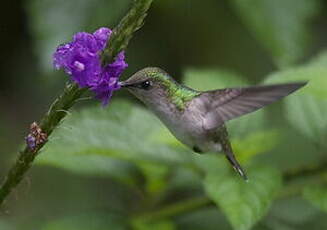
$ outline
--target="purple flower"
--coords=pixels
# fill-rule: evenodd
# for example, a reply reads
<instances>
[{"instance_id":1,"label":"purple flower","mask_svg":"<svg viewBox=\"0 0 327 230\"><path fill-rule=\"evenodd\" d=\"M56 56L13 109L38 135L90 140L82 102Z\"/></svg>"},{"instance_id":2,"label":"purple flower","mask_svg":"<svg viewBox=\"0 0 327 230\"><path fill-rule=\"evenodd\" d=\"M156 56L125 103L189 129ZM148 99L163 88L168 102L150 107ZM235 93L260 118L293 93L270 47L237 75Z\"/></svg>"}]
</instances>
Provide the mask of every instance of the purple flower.
<instances>
[{"instance_id":1,"label":"purple flower","mask_svg":"<svg viewBox=\"0 0 327 230\"><path fill-rule=\"evenodd\" d=\"M110 29L103 27L94 32L94 36L97 41L97 43L99 50L103 50L104 49L109 38L112 32Z\"/></svg>"},{"instance_id":2,"label":"purple flower","mask_svg":"<svg viewBox=\"0 0 327 230\"><path fill-rule=\"evenodd\" d=\"M26 138L25 136L25 140L28 147L33 150L36 148L36 138L31 134L29 134Z\"/></svg>"},{"instance_id":3,"label":"purple flower","mask_svg":"<svg viewBox=\"0 0 327 230\"><path fill-rule=\"evenodd\" d=\"M103 105L107 105L114 90L119 89L118 82L119 77L124 70L128 66L124 59L124 53L123 51L118 54L114 62L103 67L101 65L101 59L100 55L104 48L112 32L110 29L104 27L99 29L92 34L84 32L80 32L74 35L72 42L65 44L59 46L53 56L55 69L63 68L66 73L70 75L72 80L78 84L82 88L88 87L96 94L96 98L100 99Z\"/></svg>"},{"instance_id":4,"label":"purple flower","mask_svg":"<svg viewBox=\"0 0 327 230\"><path fill-rule=\"evenodd\" d=\"M101 76L98 80L91 88L96 94L96 98L100 100L101 100L103 105L107 105L112 95L113 91L119 89L120 87L118 84L119 77L124 70L128 66L126 62L124 60L125 56L123 51L122 51L116 57L114 62L104 67Z\"/></svg>"},{"instance_id":5,"label":"purple flower","mask_svg":"<svg viewBox=\"0 0 327 230\"><path fill-rule=\"evenodd\" d=\"M42 144L46 142L48 137L47 133L43 132L40 126L35 122L33 122L30 126L30 130L28 135L25 138L26 143L29 149L33 151L33 152L36 151L37 147Z\"/></svg>"}]
</instances>

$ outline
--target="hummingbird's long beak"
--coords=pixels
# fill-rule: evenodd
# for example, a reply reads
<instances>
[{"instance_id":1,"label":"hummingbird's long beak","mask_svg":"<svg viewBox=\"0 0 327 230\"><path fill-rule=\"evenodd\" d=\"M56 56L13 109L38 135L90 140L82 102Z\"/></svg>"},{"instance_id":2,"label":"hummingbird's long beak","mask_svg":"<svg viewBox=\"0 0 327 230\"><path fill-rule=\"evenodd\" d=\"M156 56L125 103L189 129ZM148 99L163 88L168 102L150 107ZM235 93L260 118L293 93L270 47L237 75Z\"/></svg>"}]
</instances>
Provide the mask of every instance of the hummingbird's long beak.
<instances>
[{"instance_id":1,"label":"hummingbird's long beak","mask_svg":"<svg viewBox=\"0 0 327 230\"><path fill-rule=\"evenodd\" d=\"M123 88L127 87L131 87L134 85L125 81L122 82L119 82L119 85Z\"/></svg>"}]
</instances>

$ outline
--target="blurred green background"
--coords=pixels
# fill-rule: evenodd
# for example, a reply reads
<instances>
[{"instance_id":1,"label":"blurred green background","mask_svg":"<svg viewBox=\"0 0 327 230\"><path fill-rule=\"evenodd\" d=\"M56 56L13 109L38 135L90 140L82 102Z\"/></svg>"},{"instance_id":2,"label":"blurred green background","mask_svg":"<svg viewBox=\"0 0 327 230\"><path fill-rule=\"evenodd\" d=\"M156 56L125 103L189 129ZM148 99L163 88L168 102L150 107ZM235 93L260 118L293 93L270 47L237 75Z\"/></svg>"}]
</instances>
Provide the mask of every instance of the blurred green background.
<instances>
[{"instance_id":1,"label":"blurred green background","mask_svg":"<svg viewBox=\"0 0 327 230\"><path fill-rule=\"evenodd\" d=\"M163 68L178 80L197 89L205 90L230 86L309 80L309 84L303 90L263 110L228 123L228 128L237 157L248 171L250 182L245 183L230 168L224 158L211 154L201 156L191 152L175 140L154 116L126 92L116 92L112 103L103 109L98 101L88 99L80 101L62 125L57 129L23 181L7 200L0 212L0 230L102 230L106 229L167 230L258 229L266 230L327 229L327 144L327 51L327 2L322 0L178 0L155 0L144 25L135 35L126 51L129 67L125 72L123 78L146 66L157 66ZM40 119L56 96L60 94L68 77L61 71L54 71L51 56L57 45L69 41L74 33L81 31L91 32L102 26L114 27L130 6L131 0L18 0L11 4L1 4L0 39L2 46L0 66L0 175L3 179L13 161L31 122Z\"/></svg>"}]
</instances>

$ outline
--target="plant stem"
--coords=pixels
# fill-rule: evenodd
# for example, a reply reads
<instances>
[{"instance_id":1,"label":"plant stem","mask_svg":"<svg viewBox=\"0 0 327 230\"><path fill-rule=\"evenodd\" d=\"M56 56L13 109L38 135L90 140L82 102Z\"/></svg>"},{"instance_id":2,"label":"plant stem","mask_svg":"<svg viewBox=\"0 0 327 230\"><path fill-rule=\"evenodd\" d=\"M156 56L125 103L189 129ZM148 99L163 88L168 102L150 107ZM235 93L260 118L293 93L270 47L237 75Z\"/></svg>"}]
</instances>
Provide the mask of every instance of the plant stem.
<instances>
[{"instance_id":1,"label":"plant stem","mask_svg":"<svg viewBox=\"0 0 327 230\"><path fill-rule=\"evenodd\" d=\"M103 52L102 57L102 63L111 63L116 55L122 50L126 48L134 32L136 31L142 26L148 10L153 0L135 0L134 5L129 12L121 21L118 25L113 31L108 42L109 46L107 46Z\"/></svg>"},{"instance_id":2,"label":"plant stem","mask_svg":"<svg viewBox=\"0 0 327 230\"><path fill-rule=\"evenodd\" d=\"M67 112L66 112L76 101L83 93L87 89L81 89L75 84L68 84L65 88L63 93L57 98L51 106L49 110L45 115L41 122L40 127L44 133L45 132L49 136L52 132L59 124L62 119L66 116ZM22 179L24 175L30 167L36 156L45 143L41 143L43 144L38 145L35 150L31 150L28 146L25 146L24 150L19 153L19 156L15 163L9 171L1 187L0 192L0 206L4 200L11 191Z\"/></svg>"},{"instance_id":3,"label":"plant stem","mask_svg":"<svg viewBox=\"0 0 327 230\"><path fill-rule=\"evenodd\" d=\"M311 165L306 167L288 171L284 173L284 179L286 182L291 181L298 178L311 176L318 175L322 173L327 172L327 161L323 160L324 161L319 162L319 164Z\"/></svg>"},{"instance_id":4,"label":"plant stem","mask_svg":"<svg viewBox=\"0 0 327 230\"><path fill-rule=\"evenodd\" d=\"M187 200L174 203L163 208L157 211L155 211L139 215L133 218L132 217L132 222L149 222L153 221L177 216L199 208L204 207L210 204L213 204L211 200L209 198L205 197L198 197L196 198L191 198Z\"/></svg>"},{"instance_id":5,"label":"plant stem","mask_svg":"<svg viewBox=\"0 0 327 230\"><path fill-rule=\"evenodd\" d=\"M153 0L135 0L131 8L125 17L121 21L118 26L114 29L106 48L102 55L103 64L111 63L118 53L126 48L134 32L141 27L147 12ZM87 89L80 88L74 83L70 84L67 84L63 92L53 103L48 111L41 120L40 125L41 130L49 137L55 128L58 127L63 118L67 115L67 111L71 108ZM15 187L19 184L23 177L30 167L35 158L45 144L47 142L39 144L35 149L32 150L27 146L20 152L18 158L9 171L0 189L0 206L4 201L5 199Z\"/></svg>"}]
</instances>

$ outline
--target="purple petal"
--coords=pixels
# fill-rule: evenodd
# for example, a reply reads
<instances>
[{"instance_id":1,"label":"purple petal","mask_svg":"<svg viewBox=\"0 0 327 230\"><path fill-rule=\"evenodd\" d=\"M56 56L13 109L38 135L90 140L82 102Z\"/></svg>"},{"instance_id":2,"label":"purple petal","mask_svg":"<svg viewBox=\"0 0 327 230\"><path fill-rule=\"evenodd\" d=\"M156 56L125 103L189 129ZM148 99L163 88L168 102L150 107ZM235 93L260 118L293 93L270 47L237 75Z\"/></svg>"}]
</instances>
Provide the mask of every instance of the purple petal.
<instances>
[{"instance_id":1,"label":"purple petal","mask_svg":"<svg viewBox=\"0 0 327 230\"><path fill-rule=\"evenodd\" d=\"M28 147L33 150L34 148L35 150L36 144L36 139L33 135L29 134L26 138L25 136L25 140Z\"/></svg>"},{"instance_id":2,"label":"purple petal","mask_svg":"<svg viewBox=\"0 0 327 230\"><path fill-rule=\"evenodd\" d=\"M123 51L119 53L115 59L115 60L113 63L109 64L105 67L105 71L107 72L110 77L118 78L121 74L128 66L129 65L125 62L125 58L124 51Z\"/></svg>"},{"instance_id":3,"label":"purple petal","mask_svg":"<svg viewBox=\"0 0 327 230\"><path fill-rule=\"evenodd\" d=\"M75 34L73 38L73 43L77 44L82 47L83 47L89 52L96 54L100 49L99 49L97 41L95 37L91 34L84 32L80 32L76 34Z\"/></svg>"},{"instance_id":4,"label":"purple petal","mask_svg":"<svg viewBox=\"0 0 327 230\"><path fill-rule=\"evenodd\" d=\"M101 28L100 28L92 34L94 35L94 36L97 41L98 46L99 50L103 50L104 49L109 38L112 32L109 28L103 27Z\"/></svg>"},{"instance_id":5,"label":"purple petal","mask_svg":"<svg viewBox=\"0 0 327 230\"><path fill-rule=\"evenodd\" d=\"M66 60L68 55L71 48L71 43L69 43L62 45L58 46L58 47L56 51L53 56L53 63L55 68L58 69L65 66Z\"/></svg>"}]
</instances>

